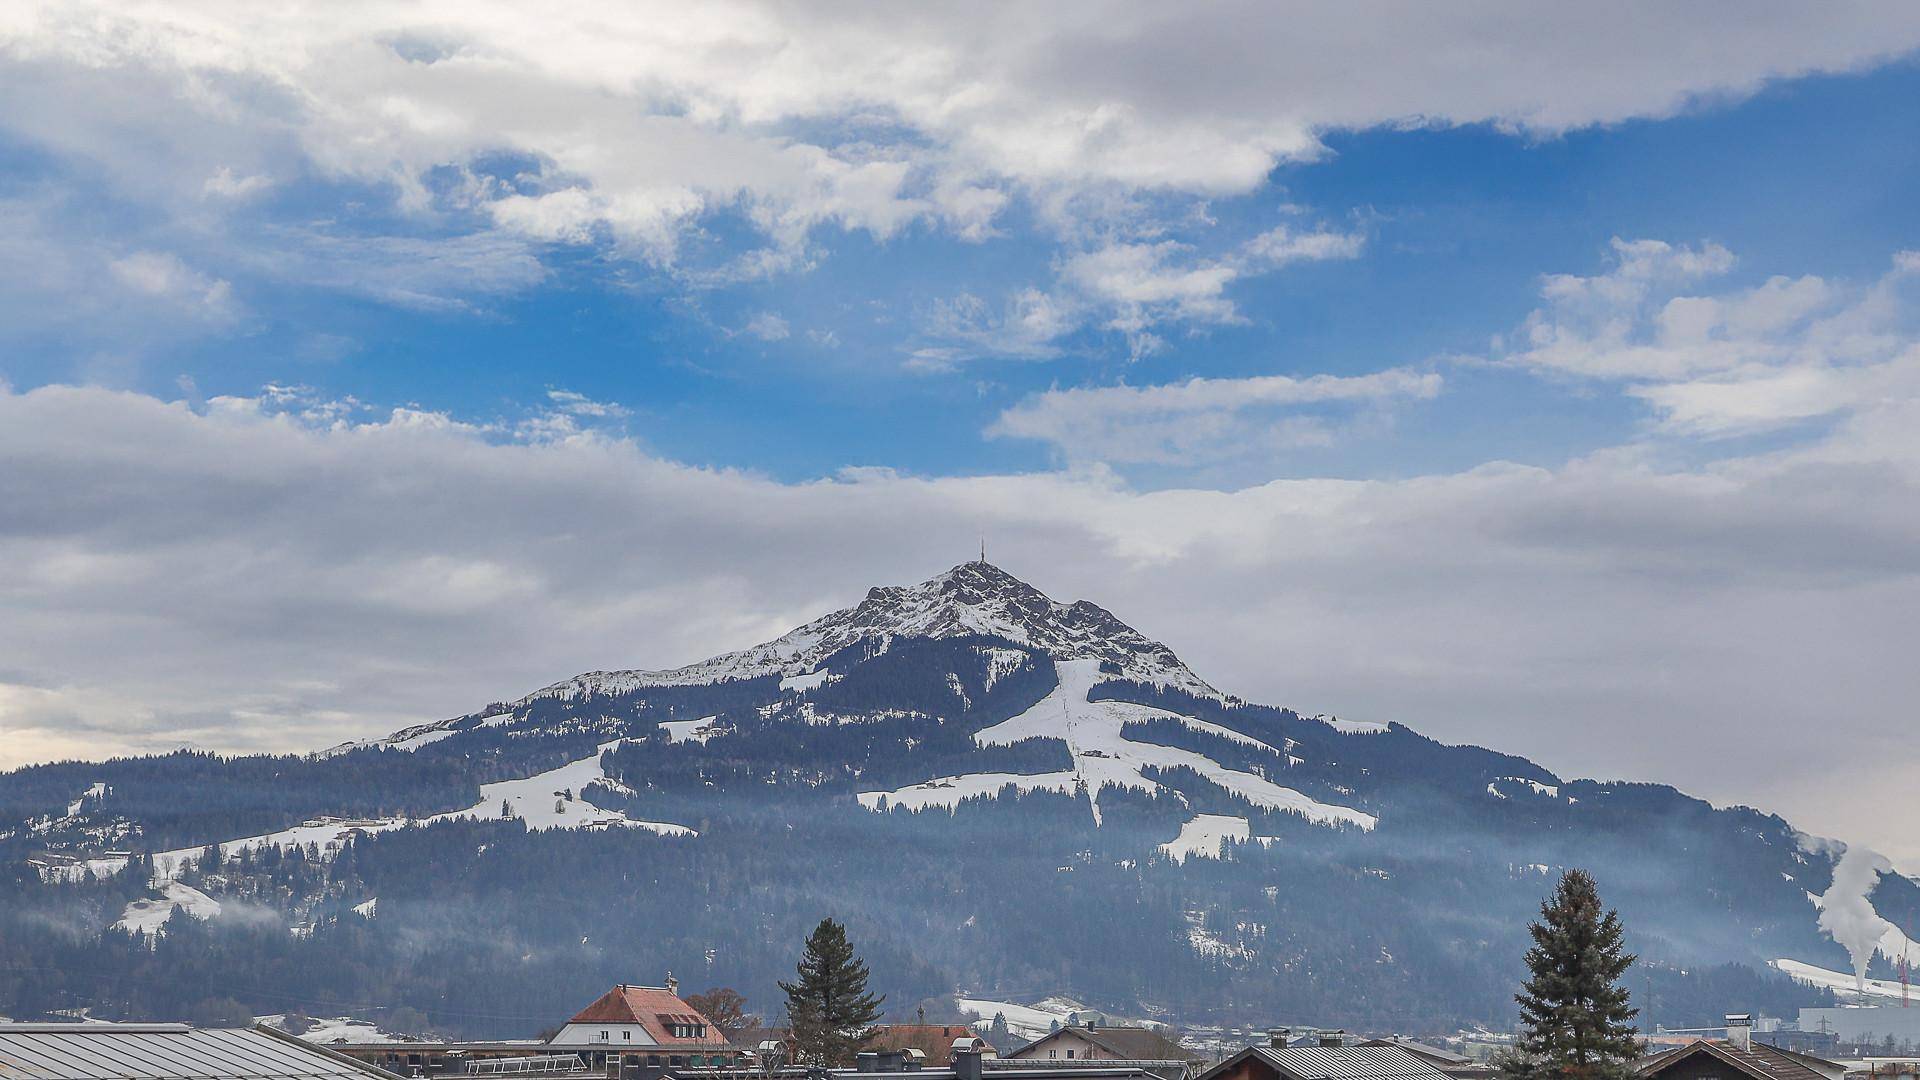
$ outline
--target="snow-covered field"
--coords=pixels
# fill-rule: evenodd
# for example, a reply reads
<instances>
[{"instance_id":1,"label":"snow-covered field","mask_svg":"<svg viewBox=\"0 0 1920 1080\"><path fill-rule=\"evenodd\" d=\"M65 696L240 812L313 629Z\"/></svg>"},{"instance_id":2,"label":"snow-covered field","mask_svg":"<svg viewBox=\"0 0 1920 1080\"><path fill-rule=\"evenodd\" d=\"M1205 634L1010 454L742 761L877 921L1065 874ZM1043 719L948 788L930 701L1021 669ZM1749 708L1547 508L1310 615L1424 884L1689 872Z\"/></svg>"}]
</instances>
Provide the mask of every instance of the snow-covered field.
<instances>
[{"instance_id":1,"label":"snow-covered field","mask_svg":"<svg viewBox=\"0 0 1920 1080\"><path fill-rule=\"evenodd\" d=\"M779 682L779 689L784 692L804 693L820 686L829 680L830 673L822 671L808 673L783 677Z\"/></svg>"},{"instance_id":2,"label":"snow-covered field","mask_svg":"<svg viewBox=\"0 0 1920 1080\"><path fill-rule=\"evenodd\" d=\"M859 796L862 805L875 809L884 795L889 806L953 805L969 794L990 794L1010 782L1027 789L1071 790L1083 782L1090 795L1096 825L1100 820L1099 795L1107 787L1153 791L1161 787L1142 773L1145 768L1188 768L1223 788L1265 808L1293 812L1321 825L1349 824L1372 830L1377 819L1351 808L1324 803L1252 773L1226 768L1209 758L1189 750L1134 741L1121 735L1127 722L1164 719L1255 745L1266 745L1229 729L1157 708L1126 702L1089 700L1089 693L1102 677L1098 659L1056 660L1057 688L1025 712L974 734L978 746L1010 745L1033 737L1065 740L1074 759L1074 771L1020 777L1000 773L944 778L890 792L865 792Z\"/></svg>"},{"instance_id":3,"label":"snow-covered field","mask_svg":"<svg viewBox=\"0 0 1920 1080\"><path fill-rule=\"evenodd\" d=\"M664 721L658 725L667 732L670 743L696 742L702 744L724 730L717 725L718 717L711 715L692 720Z\"/></svg>"},{"instance_id":4,"label":"snow-covered field","mask_svg":"<svg viewBox=\"0 0 1920 1080\"><path fill-rule=\"evenodd\" d=\"M1226 840L1245 842L1256 839L1263 844L1271 844L1275 838L1252 836L1249 821L1243 817L1225 815L1201 814L1184 823L1179 835L1173 840L1161 845L1159 850L1182 864L1190 857L1221 858Z\"/></svg>"},{"instance_id":5,"label":"snow-covered field","mask_svg":"<svg viewBox=\"0 0 1920 1080\"><path fill-rule=\"evenodd\" d=\"M1506 799L1510 797L1507 791L1502 789L1501 785L1514 785L1516 790L1524 789L1529 790L1536 794L1552 798L1559 798L1560 787L1521 777L1499 777L1488 784L1486 789L1489 794L1501 799Z\"/></svg>"},{"instance_id":6,"label":"snow-covered field","mask_svg":"<svg viewBox=\"0 0 1920 1080\"><path fill-rule=\"evenodd\" d=\"M1066 1027L1072 1019L1097 1015L1109 1022L1134 1024L1152 1027L1165 1027L1160 1023L1114 1016L1099 1012L1074 999L1061 996L1052 996L1030 1005L991 999L961 997L955 1002L959 1011L973 1018L976 1027L983 1027L997 1015L1004 1015L1010 1032L1029 1041L1047 1034L1055 1024Z\"/></svg>"},{"instance_id":7,"label":"snow-covered field","mask_svg":"<svg viewBox=\"0 0 1920 1080\"><path fill-rule=\"evenodd\" d=\"M219 902L196 889L177 882L168 882L160 887L162 898L136 900L129 903L114 928L152 936L157 935L176 909L183 909L196 918L209 919L217 915L222 908Z\"/></svg>"},{"instance_id":8,"label":"snow-covered field","mask_svg":"<svg viewBox=\"0 0 1920 1080\"><path fill-rule=\"evenodd\" d=\"M880 810L882 798L888 807L915 810L935 805L953 810L963 799L984 795L995 795L1009 783L1021 791L1046 790L1073 792L1078 778L1072 771L1041 774L982 773L939 778L893 791L876 791L859 793L856 799L868 810Z\"/></svg>"},{"instance_id":9,"label":"snow-covered field","mask_svg":"<svg viewBox=\"0 0 1920 1080\"><path fill-rule=\"evenodd\" d=\"M1311 718L1328 725L1345 734L1379 734L1389 732L1389 725L1377 722L1342 719L1336 716L1318 716Z\"/></svg>"},{"instance_id":10,"label":"snow-covered field","mask_svg":"<svg viewBox=\"0 0 1920 1080\"><path fill-rule=\"evenodd\" d=\"M695 830L680 824L639 819L583 801L582 794L592 784L618 787L600 767L600 754L619 743L615 740L601 745L596 754L530 777L482 785L480 799L474 806L425 818L424 823L459 818L499 820L504 812L524 821L530 829L572 829L594 827L637 828L668 836L695 836ZM164 897L131 902L117 925L151 934L158 931L177 906L201 918L210 918L221 910L219 901L175 880L186 869L204 857L206 845L160 852L153 856L153 883ZM218 846L223 861L247 849L312 847L324 858L332 856L355 834L377 833L417 823L409 818L367 819L325 818L271 833L222 842ZM77 881L88 869L98 876L111 876L124 870L128 859L117 856L92 859L43 871L48 877ZM374 909L369 901L362 913L371 915Z\"/></svg>"},{"instance_id":11,"label":"snow-covered field","mask_svg":"<svg viewBox=\"0 0 1920 1080\"><path fill-rule=\"evenodd\" d=\"M388 1032L369 1022L345 1017L332 1018L314 1018L309 1029L299 1034L298 1038L318 1044L360 1044L402 1041L405 1037ZM282 1031L286 1030L286 1017L283 1013L254 1017L256 1022Z\"/></svg>"},{"instance_id":12,"label":"snow-covered field","mask_svg":"<svg viewBox=\"0 0 1920 1080\"><path fill-rule=\"evenodd\" d=\"M1902 987L1897 981L1868 979L1861 985L1856 985L1856 978L1852 973L1835 971L1788 959L1769 960L1769 965L1803 983L1831 990L1845 998L1884 998L1898 1000L1902 998Z\"/></svg>"},{"instance_id":13,"label":"snow-covered field","mask_svg":"<svg viewBox=\"0 0 1920 1080\"><path fill-rule=\"evenodd\" d=\"M425 819L430 822L458 818L497 820L509 815L524 821L530 829L575 828L606 826L634 827L666 835L694 835L694 830L682 825L631 818L619 811L597 807L580 798L588 785L599 784L619 789L617 782L605 776L599 757L623 740L613 740L600 745L596 754L530 777L482 785L480 802L464 810L449 812Z\"/></svg>"}]
</instances>

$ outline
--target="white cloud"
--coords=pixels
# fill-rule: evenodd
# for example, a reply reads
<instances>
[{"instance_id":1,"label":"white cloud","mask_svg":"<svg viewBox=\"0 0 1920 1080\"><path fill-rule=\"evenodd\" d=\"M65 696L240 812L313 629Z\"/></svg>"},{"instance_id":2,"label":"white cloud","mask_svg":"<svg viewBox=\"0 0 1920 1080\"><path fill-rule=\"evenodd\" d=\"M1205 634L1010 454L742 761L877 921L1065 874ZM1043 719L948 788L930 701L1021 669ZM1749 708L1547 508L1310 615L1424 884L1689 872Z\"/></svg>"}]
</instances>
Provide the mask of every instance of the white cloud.
<instances>
[{"instance_id":1,"label":"white cloud","mask_svg":"<svg viewBox=\"0 0 1920 1080\"><path fill-rule=\"evenodd\" d=\"M767 342L775 342L787 339L791 333L787 320L776 313L762 311L750 317L741 332Z\"/></svg>"},{"instance_id":2,"label":"white cloud","mask_svg":"<svg viewBox=\"0 0 1920 1080\"><path fill-rule=\"evenodd\" d=\"M616 403L597 401L577 392L556 388L547 390L547 397L556 410L574 416L598 419L616 419L630 416L630 410Z\"/></svg>"},{"instance_id":3,"label":"white cloud","mask_svg":"<svg viewBox=\"0 0 1920 1080\"><path fill-rule=\"evenodd\" d=\"M212 278L193 269L172 254L161 252L137 251L108 263L109 272L125 287L142 296L171 303L188 318L224 322L236 317L237 311L230 284L226 281Z\"/></svg>"},{"instance_id":4,"label":"white cloud","mask_svg":"<svg viewBox=\"0 0 1920 1080\"><path fill-rule=\"evenodd\" d=\"M926 336L948 344L917 349L908 364L923 370L951 370L971 358L1046 359L1060 354L1059 340L1093 322L1124 337L1134 360L1157 350L1163 343L1159 329L1171 323L1192 329L1243 322L1228 290L1237 281L1300 262L1355 258L1365 249L1362 234L1318 230L1298 233L1283 225L1257 236L1223 257L1196 257L1191 245L1173 240L1136 241L1112 240L1064 258L1057 267L1057 280L1050 291L1030 287L1015 291L999 311L969 292L935 305L921 327Z\"/></svg>"},{"instance_id":5,"label":"white cloud","mask_svg":"<svg viewBox=\"0 0 1920 1080\"><path fill-rule=\"evenodd\" d=\"M242 176L236 175L230 167L222 165L205 182L203 190L206 195L226 199L245 199L271 185L271 178L260 174Z\"/></svg>"},{"instance_id":6,"label":"white cloud","mask_svg":"<svg viewBox=\"0 0 1920 1080\"><path fill-rule=\"evenodd\" d=\"M1280 410L1331 403L1380 405L1397 400L1431 398L1441 391L1442 378L1436 374L1394 369L1361 376L1316 375L1298 379L1281 375L1240 378L1194 378L1182 383L1143 387L1124 386L1054 389L1030 396L1004 412L986 431L989 436L1043 440L1055 446L1068 460L1125 463L1195 464L1227 457L1268 454L1290 447L1330 444L1335 434L1329 421L1319 414L1282 414Z\"/></svg>"},{"instance_id":7,"label":"white cloud","mask_svg":"<svg viewBox=\"0 0 1920 1080\"><path fill-rule=\"evenodd\" d=\"M1357 258L1364 248L1365 237L1358 233L1342 233L1322 230L1300 233L1282 224L1254 238L1245 247L1246 256L1256 264L1282 266L1297 262Z\"/></svg>"},{"instance_id":8,"label":"white cloud","mask_svg":"<svg viewBox=\"0 0 1920 1080\"><path fill-rule=\"evenodd\" d=\"M930 338L952 344L919 348L910 353L908 368L925 371L952 370L968 359L983 357L1039 360L1060 355L1058 339L1079 327L1082 315L1077 302L1032 287L1016 290L998 309L976 295L963 292L950 299L934 302L921 327Z\"/></svg>"},{"instance_id":9,"label":"white cloud","mask_svg":"<svg viewBox=\"0 0 1920 1080\"><path fill-rule=\"evenodd\" d=\"M1684 291L1733 269L1734 257L1720 246L1678 247L1652 240L1613 241L1613 267L1597 277L1553 275L1543 281L1545 306L1533 312L1499 357L1504 362L1573 377L1622 383L1627 393L1650 404L1664 431L1710 437L1747 434L1850 411L1871 410L1906 400L1920 384L1920 302L1906 252L1895 255L1891 270L1864 288L1813 276L1771 278L1757 286L1703 294Z\"/></svg>"},{"instance_id":10,"label":"white cloud","mask_svg":"<svg viewBox=\"0 0 1920 1080\"><path fill-rule=\"evenodd\" d=\"M369 420L305 419L255 401L220 399L201 412L138 395L53 386L0 394L0 545L0 751L6 761L192 743L223 748L306 749L461 712L584 669L677 664L769 637L880 584L913 581L972 555L967 546L983 527L1004 564L1061 598L1090 597L1174 647L1216 684L1258 700L1401 720L1433 735L1531 753L1569 774L1670 779L1706 796L1780 808L1802 826L1920 856L1875 789L1845 782L1862 759L1916 767L1907 717L1920 685L1908 653L1920 581L1920 404L1850 415L1820 440L1792 451L1676 471L1637 453L1607 452L1554 469L1504 465L1396 480L1285 480L1234 491L1133 491L1102 471L921 480L874 469L796 485L660 460L626 440L593 435L519 442L416 409ZM1230 387L1167 390L1176 407L1232 402ZM1796 746L1792 756L1725 754L1742 741ZM1324 384L1273 389L1280 400L1347 391Z\"/></svg>"},{"instance_id":11,"label":"white cloud","mask_svg":"<svg viewBox=\"0 0 1920 1080\"><path fill-rule=\"evenodd\" d=\"M736 2L714 5L595 3L558 15L509 3L438 0L403 7L355 2L315 8L190 2L156 6L129 0L24 0L0 14L0 91L12 105L0 123L12 138L91 168L124 197L189 216L243 201L276 177L304 176L391 193L403 211L422 217L465 208L510 235L546 243L610 242L619 252L667 266L706 214L737 210L759 229L764 250L728 270L735 275L804 264L807 232L824 225L888 236L919 220L975 241L992 235L1013 198L1030 198L1044 221L1135 212L1134 195L1218 196L1258 189L1278 162L1318 156L1324 131L1404 123L1483 123L1535 134L1676 111L1697 100L1749 93L1768 79L1864 68L1920 45L1920 17L1910 5L1866 2L1761 11L1689 4L1625 21L1599 10L1518 3L1469 8L1406 1L1360 13L1346 7L1177 10L1162 5L968 4L911 10ZM1270 236L1283 252L1333 242ZM456 194L437 188L449 171L465 174Z\"/></svg>"}]
</instances>

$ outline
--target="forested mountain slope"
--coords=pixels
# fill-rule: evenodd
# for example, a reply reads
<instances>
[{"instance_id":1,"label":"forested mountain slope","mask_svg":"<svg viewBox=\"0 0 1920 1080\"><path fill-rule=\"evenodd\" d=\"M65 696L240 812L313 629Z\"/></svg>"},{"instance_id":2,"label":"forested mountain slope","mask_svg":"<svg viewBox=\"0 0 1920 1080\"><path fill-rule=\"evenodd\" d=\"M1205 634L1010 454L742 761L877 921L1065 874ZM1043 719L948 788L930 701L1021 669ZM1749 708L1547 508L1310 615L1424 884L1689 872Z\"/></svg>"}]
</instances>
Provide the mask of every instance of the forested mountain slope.
<instances>
[{"instance_id":1,"label":"forested mountain slope","mask_svg":"<svg viewBox=\"0 0 1920 1080\"><path fill-rule=\"evenodd\" d=\"M893 1009L946 1009L952 994L1026 1001L1061 992L1121 1014L1259 1024L1283 1018L1405 1032L1509 1024L1527 920L1561 866L1587 866L1628 924L1650 1019L1699 1023L1734 1005L1777 1011L1824 997L1764 968L1778 957L1851 972L1854 959L1820 929L1815 898L1899 921L1920 912L1912 881L1853 863L1834 888L1844 849L1750 808L1717 809L1665 786L1563 779L1523 758L1430 740L1410 728L1309 717L1221 694L1170 651L1091 603L1059 604L992 565L971 562L914 587L883 589L769 643L677 670L586 673L509 703L309 756L224 758L197 753L26 768L0 778L0 1013L22 1017L83 1008L100 1017L415 1009L440 1030L477 1035L530 1035L610 984L671 968L690 986L734 985L767 1011L806 930L824 913L846 920ZM1852 938L1899 932L1859 919ZM1852 940L1861 960L1880 942Z\"/></svg>"}]
</instances>

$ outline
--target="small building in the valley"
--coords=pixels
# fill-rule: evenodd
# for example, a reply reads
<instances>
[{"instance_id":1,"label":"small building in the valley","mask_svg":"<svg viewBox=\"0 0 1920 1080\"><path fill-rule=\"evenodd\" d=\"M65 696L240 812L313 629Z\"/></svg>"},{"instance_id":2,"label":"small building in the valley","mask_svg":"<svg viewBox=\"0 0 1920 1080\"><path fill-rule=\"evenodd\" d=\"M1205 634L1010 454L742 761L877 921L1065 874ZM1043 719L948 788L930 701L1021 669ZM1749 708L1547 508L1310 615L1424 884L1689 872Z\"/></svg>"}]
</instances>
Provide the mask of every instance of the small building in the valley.
<instances>
[{"instance_id":1,"label":"small building in the valley","mask_svg":"<svg viewBox=\"0 0 1920 1080\"><path fill-rule=\"evenodd\" d=\"M1341 1033L1327 1033L1310 1045L1289 1045L1292 1035L1278 1032L1267 1044L1248 1047L1201 1074L1200 1080L1450 1080L1451 1075L1428 1058L1398 1044L1361 1044L1348 1041Z\"/></svg>"},{"instance_id":2,"label":"small building in the valley","mask_svg":"<svg viewBox=\"0 0 1920 1080\"><path fill-rule=\"evenodd\" d=\"M677 996L678 985L669 975L663 987L618 984L572 1017L549 1042L555 1045L607 1046L616 1048L645 1047L670 1047L691 1054L728 1049L731 1043L713 1022Z\"/></svg>"},{"instance_id":3,"label":"small building in the valley","mask_svg":"<svg viewBox=\"0 0 1920 1080\"><path fill-rule=\"evenodd\" d=\"M1178 1080L1193 1073L1205 1059L1158 1030L1137 1026L1090 1026L1070 1025L1056 1030L1002 1055L1002 1060L1012 1062L1084 1062L1123 1063L1140 1065L1169 1080Z\"/></svg>"},{"instance_id":4,"label":"small building in the valley","mask_svg":"<svg viewBox=\"0 0 1920 1080\"><path fill-rule=\"evenodd\" d=\"M677 984L670 975L663 986L618 985L578 1012L546 1042L507 1040L460 1042L372 1042L337 1046L339 1052L403 1076L508 1076L574 1074L614 1077L635 1073L654 1075L666 1071L738 1069L748 1058L744 1049L734 1043L707 1017L679 997Z\"/></svg>"},{"instance_id":5,"label":"small building in the valley","mask_svg":"<svg viewBox=\"0 0 1920 1080\"><path fill-rule=\"evenodd\" d=\"M1847 1074L1845 1065L1752 1040L1750 1026L1734 1023L1731 1016L1727 1039L1698 1039L1645 1058L1634 1067L1641 1080L1839 1080Z\"/></svg>"},{"instance_id":6,"label":"small building in the valley","mask_svg":"<svg viewBox=\"0 0 1920 1080\"><path fill-rule=\"evenodd\" d=\"M76 1024L0 1024L0 1076L12 1080L200 1080L395 1080L390 1074L339 1053L269 1029L200 1029L181 1024L88 1023Z\"/></svg>"}]
</instances>

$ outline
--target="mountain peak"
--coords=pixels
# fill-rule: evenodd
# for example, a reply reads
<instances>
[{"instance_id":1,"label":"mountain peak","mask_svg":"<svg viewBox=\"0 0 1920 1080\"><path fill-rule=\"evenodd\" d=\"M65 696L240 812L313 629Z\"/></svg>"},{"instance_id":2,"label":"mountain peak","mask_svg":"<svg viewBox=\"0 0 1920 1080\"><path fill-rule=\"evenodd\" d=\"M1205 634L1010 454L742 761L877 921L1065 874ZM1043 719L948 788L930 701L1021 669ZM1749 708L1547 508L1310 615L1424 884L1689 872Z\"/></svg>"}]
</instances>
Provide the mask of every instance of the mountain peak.
<instances>
[{"instance_id":1,"label":"mountain peak","mask_svg":"<svg viewBox=\"0 0 1920 1080\"><path fill-rule=\"evenodd\" d=\"M978 559L963 563L913 586L872 587L858 605L828 614L763 644L669 671L596 672L550 687L539 696L570 696L589 689L611 693L653 685L695 684L770 675L793 676L809 673L826 657L858 641L911 637L942 638L974 635L997 636L1044 652L1056 659L1096 659L1116 665L1122 678L1172 687L1215 698L1219 693L1189 670L1169 648L1142 635L1103 608L1085 600L1062 605L999 566Z\"/></svg>"}]
</instances>

